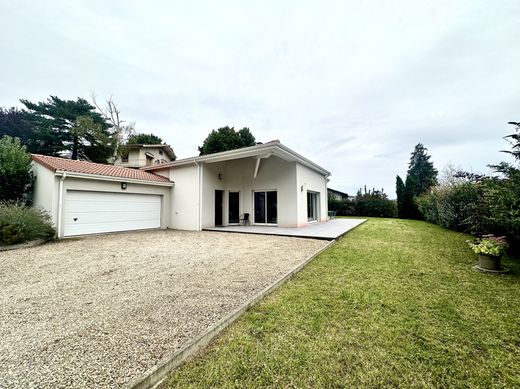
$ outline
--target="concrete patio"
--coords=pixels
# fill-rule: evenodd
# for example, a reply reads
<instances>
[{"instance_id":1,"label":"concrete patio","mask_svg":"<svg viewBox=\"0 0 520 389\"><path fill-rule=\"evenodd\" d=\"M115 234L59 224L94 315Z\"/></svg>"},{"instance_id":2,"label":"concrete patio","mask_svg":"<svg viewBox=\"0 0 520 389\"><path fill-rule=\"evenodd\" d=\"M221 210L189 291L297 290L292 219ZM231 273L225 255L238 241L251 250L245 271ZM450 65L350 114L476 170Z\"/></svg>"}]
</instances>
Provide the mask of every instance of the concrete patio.
<instances>
[{"instance_id":1,"label":"concrete patio","mask_svg":"<svg viewBox=\"0 0 520 389\"><path fill-rule=\"evenodd\" d=\"M366 221L366 219L350 219L342 218L340 219L334 219L327 222L317 223L312 223L305 227L296 228L292 228L272 226L260 226L256 225L248 226L231 226L207 228L203 230L211 231L257 234L285 236L320 239L330 240L337 239L356 227Z\"/></svg>"}]
</instances>

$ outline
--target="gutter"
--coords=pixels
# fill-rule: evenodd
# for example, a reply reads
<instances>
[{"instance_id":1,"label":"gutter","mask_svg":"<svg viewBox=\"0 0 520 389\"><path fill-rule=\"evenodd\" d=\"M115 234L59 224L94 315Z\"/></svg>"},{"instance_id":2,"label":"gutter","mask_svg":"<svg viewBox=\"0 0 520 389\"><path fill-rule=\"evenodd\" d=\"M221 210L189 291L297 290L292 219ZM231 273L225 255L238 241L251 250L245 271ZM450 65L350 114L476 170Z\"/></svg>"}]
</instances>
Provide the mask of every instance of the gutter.
<instances>
[{"instance_id":1,"label":"gutter","mask_svg":"<svg viewBox=\"0 0 520 389\"><path fill-rule=\"evenodd\" d=\"M97 175L82 173L69 172L58 170L55 173L56 176L65 175L70 178L83 178L96 180L116 182L123 182L147 185L163 186L172 187L175 183L171 181L167 182L159 181L147 181L129 178L106 176Z\"/></svg>"}]
</instances>

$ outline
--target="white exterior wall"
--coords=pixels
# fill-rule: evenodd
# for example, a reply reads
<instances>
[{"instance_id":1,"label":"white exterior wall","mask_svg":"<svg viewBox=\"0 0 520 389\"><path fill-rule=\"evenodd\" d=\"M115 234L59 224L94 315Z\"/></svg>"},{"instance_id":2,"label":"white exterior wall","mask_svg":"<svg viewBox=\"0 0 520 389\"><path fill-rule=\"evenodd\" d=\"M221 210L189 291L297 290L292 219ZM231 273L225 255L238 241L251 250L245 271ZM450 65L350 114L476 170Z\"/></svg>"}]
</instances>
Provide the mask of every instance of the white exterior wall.
<instances>
[{"instance_id":1,"label":"white exterior wall","mask_svg":"<svg viewBox=\"0 0 520 389\"><path fill-rule=\"evenodd\" d=\"M307 192L310 191L319 193L319 210L318 221L327 221L328 213L327 190L327 180L325 176L316 172L313 170L297 162L297 192L298 214L298 219L297 223L298 227L307 225L308 221L307 212ZM301 190L303 185L303 191Z\"/></svg>"},{"instance_id":2,"label":"white exterior wall","mask_svg":"<svg viewBox=\"0 0 520 389\"><path fill-rule=\"evenodd\" d=\"M32 170L35 178L34 187L33 206L45 210L51 217L52 221L55 226L57 225L57 209L58 199L57 195L58 189L58 182L55 177L54 172L33 161L32 166Z\"/></svg>"},{"instance_id":3,"label":"white exterior wall","mask_svg":"<svg viewBox=\"0 0 520 389\"><path fill-rule=\"evenodd\" d=\"M252 158L246 158L217 163L208 163L203 165L203 187L202 228L215 227L215 190L225 190L224 199L223 224L228 225L228 192L240 192L240 213L250 213L251 224L254 220L253 199L253 192L263 190L277 190L278 220L277 225L281 227L295 227L297 223L296 182L296 163L283 160L275 156L272 156L261 160L259 170L256 178L254 178L256 159ZM222 174L222 180L218 179L218 173Z\"/></svg>"},{"instance_id":4,"label":"white exterior wall","mask_svg":"<svg viewBox=\"0 0 520 389\"><path fill-rule=\"evenodd\" d=\"M171 168L169 170L169 179L175 183L171 193L171 207L169 227L174 229L189 230L199 230L199 178L198 167L194 164L190 164ZM164 175L165 170L161 170L157 173Z\"/></svg>"},{"instance_id":5,"label":"white exterior wall","mask_svg":"<svg viewBox=\"0 0 520 389\"><path fill-rule=\"evenodd\" d=\"M161 163L170 162L171 160L165 151L159 148L145 148L143 147L138 149L134 148L129 150L128 158L128 162L122 162L120 155L116 160L114 164L118 166L135 168L147 166L146 163L146 153L153 154L154 157L152 165ZM161 156L160 151L164 152Z\"/></svg>"}]
</instances>

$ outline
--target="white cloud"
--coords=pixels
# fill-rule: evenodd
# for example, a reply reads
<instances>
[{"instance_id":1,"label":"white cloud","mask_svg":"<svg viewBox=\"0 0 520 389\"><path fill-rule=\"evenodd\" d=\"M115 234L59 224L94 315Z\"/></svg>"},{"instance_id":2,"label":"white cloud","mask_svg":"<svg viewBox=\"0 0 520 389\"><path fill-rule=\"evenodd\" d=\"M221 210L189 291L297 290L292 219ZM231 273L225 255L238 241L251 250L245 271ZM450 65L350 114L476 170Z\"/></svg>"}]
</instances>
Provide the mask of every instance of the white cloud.
<instances>
[{"instance_id":1,"label":"white cloud","mask_svg":"<svg viewBox=\"0 0 520 389\"><path fill-rule=\"evenodd\" d=\"M410 152L418 141L427 145L439 170L447 162L481 171L487 164L506 158L497 151L507 146L500 138L511 130L505 122L518 119L520 94L520 49L517 39L520 9L518 1L439 1L428 4L414 1L262 2L126 2L118 1L48 2L0 0L0 14L4 15L0 30L0 106L18 105L18 99L41 100L52 93L64 98L87 97L93 89L100 97L112 94L128 120L136 121L138 129L155 132L172 145L180 157L193 155L209 131L220 126L250 127L259 141L277 139L333 171L330 186L352 193L360 186L381 187L393 195L396 174L405 174Z\"/></svg>"}]
</instances>

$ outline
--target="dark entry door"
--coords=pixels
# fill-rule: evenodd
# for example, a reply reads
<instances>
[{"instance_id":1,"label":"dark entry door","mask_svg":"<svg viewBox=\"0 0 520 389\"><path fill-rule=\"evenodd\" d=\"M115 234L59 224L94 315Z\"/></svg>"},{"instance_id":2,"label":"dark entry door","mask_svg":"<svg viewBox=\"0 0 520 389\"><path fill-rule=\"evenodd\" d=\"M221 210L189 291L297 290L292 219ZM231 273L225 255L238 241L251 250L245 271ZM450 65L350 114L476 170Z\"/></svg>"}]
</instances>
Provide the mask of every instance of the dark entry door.
<instances>
[{"instance_id":1,"label":"dark entry door","mask_svg":"<svg viewBox=\"0 0 520 389\"><path fill-rule=\"evenodd\" d=\"M215 190L215 225L218 226L222 226L223 224L223 205L224 191L220 190Z\"/></svg>"},{"instance_id":2,"label":"dark entry door","mask_svg":"<svg viewBox=\"0 0 520 389\"><path fill-rule=\"evenodd\" d=\"M228 216L229 220L229 224L238 224L240 215L239 214L239 192L230 192L228 193L229 199L228 198L229 206L229 214Z\"/></svg>"}]
</instances>

